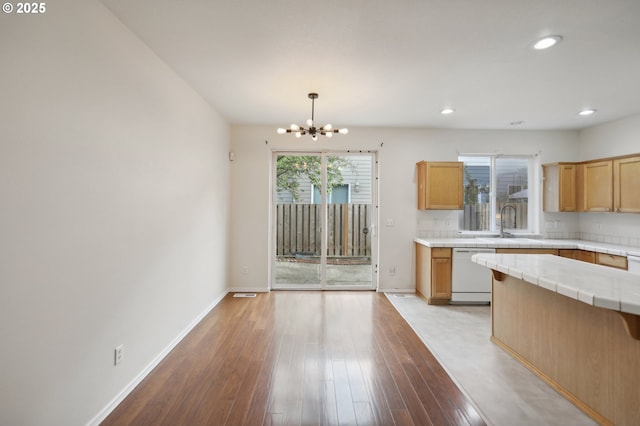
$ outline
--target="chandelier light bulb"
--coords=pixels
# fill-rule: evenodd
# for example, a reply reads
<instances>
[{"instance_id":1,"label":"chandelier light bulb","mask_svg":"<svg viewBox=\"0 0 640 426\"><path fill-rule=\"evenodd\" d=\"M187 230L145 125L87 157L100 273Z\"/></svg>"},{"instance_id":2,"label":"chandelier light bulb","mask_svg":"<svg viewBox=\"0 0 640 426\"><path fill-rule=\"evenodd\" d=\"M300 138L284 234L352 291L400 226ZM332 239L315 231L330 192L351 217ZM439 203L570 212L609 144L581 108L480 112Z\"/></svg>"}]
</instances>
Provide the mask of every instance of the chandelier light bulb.
<instances>
[{"instance_id":1,"label":"chandelier light bulb","mask_svg":"<svg viewBox=\"0 0 640 426\"><path fill-rule=\"evenodd\" d=\"M306 121L307 128L292 123L289 129L281 128L276 129L278 134L293 133L298 139L303 135L309 134L315 142L318 138L318 134L328 137L332 137L333 133L348 134L348 128L333 129L332 125L328 123L325 125L316 127L314 119L315 105L315 101L318 97L318 93L309 93L308 96L312 101L312 109L311 118Z\"/></svg>"}]
</instances>

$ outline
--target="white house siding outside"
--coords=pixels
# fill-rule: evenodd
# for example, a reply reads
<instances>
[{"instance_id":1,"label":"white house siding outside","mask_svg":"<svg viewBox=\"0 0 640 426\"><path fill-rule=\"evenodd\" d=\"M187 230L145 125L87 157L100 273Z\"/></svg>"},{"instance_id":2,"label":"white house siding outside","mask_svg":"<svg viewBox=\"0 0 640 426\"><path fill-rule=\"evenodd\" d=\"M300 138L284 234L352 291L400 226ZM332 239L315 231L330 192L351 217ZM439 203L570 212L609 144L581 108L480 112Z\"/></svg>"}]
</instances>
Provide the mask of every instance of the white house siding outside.
<instances>
[{"instance_id":1,"label":"white house siding outside","mask_svg":"<svg viewBox=\"0 0 640 426\"><path fill-rule=\"evenodd\" d=\"M341 172L343 180L342 185L346 185L348 192L348 198L347 202L350 204L370 204L372 200L372 161L370 156L366 155L340 155L340 157L346 160L350 166L341 167ZM320 203L316 193L314 197L314 188L307 176L301 176L300 181L299 199L295 203L304 204ZM294 203L292 195L290 191L276 191L276 204L287 204ZM330 197L329 202L345 203L341 198L341 200L332 200Z\"/></svg>"}]
</instances>

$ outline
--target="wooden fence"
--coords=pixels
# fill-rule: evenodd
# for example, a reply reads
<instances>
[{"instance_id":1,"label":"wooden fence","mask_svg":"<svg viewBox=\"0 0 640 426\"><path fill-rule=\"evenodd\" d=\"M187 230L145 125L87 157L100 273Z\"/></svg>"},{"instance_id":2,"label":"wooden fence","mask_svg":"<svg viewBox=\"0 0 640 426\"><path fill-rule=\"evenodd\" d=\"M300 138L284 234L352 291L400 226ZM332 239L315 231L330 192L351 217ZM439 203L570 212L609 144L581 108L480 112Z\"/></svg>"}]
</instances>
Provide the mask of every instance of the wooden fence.
<instances>
[{"instance_id":1,"label":"wooden fence","mask_svg":"<svg viewBox=\"0 0 640 426\"><path fill-rule=\"evenodd\" d=\"M276 240L276 255L281 256L321 256L321 238L320 234L321 216L321 204L276 204L277 221ZM371 204L328 204L327 209L327 238L328 242L327 251L327 256L358 257L371 257L371 226L370 222Z\"/></svg>"},{"instance_id":2,"label":"wooden fence","mask_svg":"<svg viewBox=\"0 0 640 426\"><path fill-rule=\"evenodd\" d=\"M496 217L498 215L490 213L490 203L479 203L481 204L465 205L464 221L462 229L469 231L480 231L490 229L490 221L495 219L497 230L500 226L500 219ZM516 216L517 229L526 229L528 214L528 203L498 203L498 211L506 204L512 205L516 210ZM513 229L513 210L507 209L505 212L505 228Z\"/></svg>"}]
</instances>

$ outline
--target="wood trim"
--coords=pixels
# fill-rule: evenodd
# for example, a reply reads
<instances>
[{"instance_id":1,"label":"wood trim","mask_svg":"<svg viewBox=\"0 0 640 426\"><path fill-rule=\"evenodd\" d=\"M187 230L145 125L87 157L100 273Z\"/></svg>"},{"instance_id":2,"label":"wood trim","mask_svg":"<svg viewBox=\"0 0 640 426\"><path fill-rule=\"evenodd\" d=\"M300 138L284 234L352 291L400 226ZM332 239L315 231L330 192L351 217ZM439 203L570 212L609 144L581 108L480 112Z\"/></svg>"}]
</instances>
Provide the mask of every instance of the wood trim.
<instances>
[{"instance_id":1,"label":"wood trim","mask_svg":"<svg viewBox=\"0 0 640 426\"><path fill-rule=\"evenodd\" d=\"M501 282L504 280L504 273L494 269L491 269L492 275L494 280Z\"/></svg>"},{"instance_id":2,"label":"wood trim","mask_svg":"<svg viewBox=\"0 0 640 426\"><path fill-rule=\"evenodd\" d=\"M632 154L628 154L619 156L609 157L600 158L582 161L576 164L583 164L602 161L611 161L615 160L631 158L631 157L640 156L640 153L636 153Z\"/></svg>"},{"instance_id":3,"label":"wood trim","mask_svg":"<svg viewBox=\"0 0 640 426\"><path fill-rule=\"evenodd\" d=\"M617 312L622 319L626 330L629 335L636 340L640 340L640 317L637 315L621 312Z\"/></svg>"}]
</instances>

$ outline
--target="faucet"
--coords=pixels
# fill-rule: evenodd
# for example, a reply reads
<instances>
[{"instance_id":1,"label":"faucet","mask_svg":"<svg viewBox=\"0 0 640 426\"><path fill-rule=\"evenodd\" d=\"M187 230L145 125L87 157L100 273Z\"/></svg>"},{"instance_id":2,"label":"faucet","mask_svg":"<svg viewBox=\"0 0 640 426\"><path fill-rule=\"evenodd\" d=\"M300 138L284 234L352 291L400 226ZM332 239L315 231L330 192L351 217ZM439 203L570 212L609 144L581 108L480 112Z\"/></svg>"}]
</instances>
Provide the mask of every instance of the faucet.
<instances>
[{"instance_id":1,"label":"faucet","mask_svg":"<svg viewBox=\"0 0 640 426\"><path fill-rule=\"evenodd\" d=\"M517 212L516 208L512 205L505 204L501 209L500 212L500 238L510 237L512 236L509 232L504 232L504 224L505 222L504 217L504 213L507 208L511 208L513 211L513 218L514 216L513 224L513 228L517 228Z\"/></svg>"}]
</instances>

